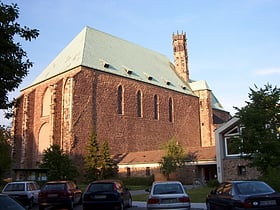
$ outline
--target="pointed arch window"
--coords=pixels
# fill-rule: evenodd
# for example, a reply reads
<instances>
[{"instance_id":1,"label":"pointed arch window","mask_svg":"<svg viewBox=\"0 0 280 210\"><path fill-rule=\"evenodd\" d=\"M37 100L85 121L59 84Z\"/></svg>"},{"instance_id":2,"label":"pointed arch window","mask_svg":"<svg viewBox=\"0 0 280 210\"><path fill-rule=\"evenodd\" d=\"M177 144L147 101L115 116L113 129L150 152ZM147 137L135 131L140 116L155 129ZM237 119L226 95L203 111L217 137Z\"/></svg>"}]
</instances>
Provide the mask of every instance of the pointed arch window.
<instances>
[{"instance_id":1,"label":"pointed arch window","mask_svg":"<svg viewBox=\"0 0 280 210\"><path fill-rule=\"evenodd\" d=\"M155 95L154 98L154 119L158 120L159 118L159 106L158 99L159 101L158 96L159 95Z\"/></svg>"},{"instance_id":2,"label":"pointed arch window","mask_svg":"<svg viewBox=\"0 0 280 210\"><path fill-rule=\"evenodd\" d=\"M172 98L169 98L169 111L168 109L169 117L169 122L173 122L173 102Z\"/></svg>"},{"instance_id":3,"label":"pointed arch window","mask_svg":"<svg viewBox=\"0 0 280 210\"><path fill-rule=\"evenodd\" d=\"M137 95L136 98L137 96L136 102L137 108L136 112L137 110L137 117L142 117L142 94L140 90L138 92L137 90Z\"/></svg>"},{"instance_id":4,"label":"pointed arch window","mask_svg":"<svg viewBox=\"0 0 280 210\"><path fill-rule=\"evenodd\" d=\"M49 116L51 112L51 92L50 88L47 88L43 96L42 102L42 106L41 115L42 117L47 116Z\"/></svg>"},{"instance_id":5,"label":"pointed arch window","mask_svg":"<svg viewBox=\"0 0 280 210\"><path fill-rule=\"evenodd\" d=\"M118 88L118 99L117 97L118 102L117 100L118 106L118 111L117 109L118 113L119 114L123 114L123 88L124 87L120 86Z\"/></svg>"}]
</instances>

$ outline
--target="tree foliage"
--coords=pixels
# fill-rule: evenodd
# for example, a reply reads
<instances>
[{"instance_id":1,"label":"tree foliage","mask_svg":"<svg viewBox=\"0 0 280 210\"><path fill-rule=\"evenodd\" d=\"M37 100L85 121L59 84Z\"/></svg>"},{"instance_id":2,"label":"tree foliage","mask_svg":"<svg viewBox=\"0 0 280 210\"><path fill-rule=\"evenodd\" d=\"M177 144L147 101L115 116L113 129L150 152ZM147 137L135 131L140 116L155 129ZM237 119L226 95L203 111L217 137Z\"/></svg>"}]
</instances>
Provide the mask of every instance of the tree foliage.
<instances>
[{"instance_id":1,"label":"tree foliage","mask_svg":"<svg viewBox=\"0 0 280 210\"><path fill-rule=\"evenodd\" d=\"M250 160L250 166L256 167L262 174L266 174L268 168L280 168L280 137L279 133L280 121L280 89L269 84L266 84L263 88L259 88L255 85L255 90L251 88L250 89L249 97L250 101L247 101L245 106L240 109L235 107L238 111L236 115L240 120L241 125L243 126L241 134L240 149L244 155L243 154L243 158Z\"/></svg>"},{"instance_id":2,"label":"tree foliage","mask_svg":"<svg viewBox=\"0 0 280 210\"><path fill-rule=\"evenodd\" d=\"M160 164L160 167L161 173L167 177L167 179L169 179L169 175L173 172L176 172L177 168L180 167L185 164L185 160L186 158L183 147L182 147L174 138L170 140L162 147L164 148L166 152L165 156L163 156L159 164Z\"/></svg>"},{"instance_id":3,"label":"tree foliage","mask_svg":"<svg viewBox=\"0 0 280 210\"><path fill-rule=\"evenodd\" d=\"M64 150L60 149L60 146L56 144L52 145L44 151L44 155L41 164L38 166L41 168L47 168L48 170L48 180L73 180L78 176L78 172L76 168L67 154L63 153L63 151Z\"/></svg>"},{"instance_id":4,"label":"tree foliage","mask_svg":"<svg viewBox=\"0 0 280 210\"><path fill-rule=\"evenodd\" d=\"M0 2L0 109L6 109L12 106L12 104L9 100L7 94L10 92L15 90L19 86L23 79L28 74L28 70L33 64L27 57L27 53L23 50L20 43L15 41L15 39L21 38L27 41L31 41L32 39L36 39L40 32L36 29L31 29L26 26L21 27L21 25L16 21L19 17L19 9L17 4L6 5Z\"/></svg>"},{"instance_id":5,"label":"tree foliage","mask_svg":"<svg viewBox=\"0 0 280 210\"><path fill-rule=\"evenodd\" d=\"M10 168L11 164L11 146L9 142L10 138L10 131L8 128L0 126L0 181L1 179Z\"/></svg>"},{"instance_id":6,"label":"tree foliage","mask_svg":"<svg viewBox=\"0 0 280 210\"><path fill-rule=\"evenodd\" d=\"M107 140L103 143L101 149L100 146L99 146L95 132L92 132L92 133L89 139L89 143L86 148L87 152L87 153L84 159L85 163L86 177L88 181L92 181L94 180L107 178L116 176L117 172L117 165L110 156L109 150L109 146Z\"/></svg>"}]
</instances>

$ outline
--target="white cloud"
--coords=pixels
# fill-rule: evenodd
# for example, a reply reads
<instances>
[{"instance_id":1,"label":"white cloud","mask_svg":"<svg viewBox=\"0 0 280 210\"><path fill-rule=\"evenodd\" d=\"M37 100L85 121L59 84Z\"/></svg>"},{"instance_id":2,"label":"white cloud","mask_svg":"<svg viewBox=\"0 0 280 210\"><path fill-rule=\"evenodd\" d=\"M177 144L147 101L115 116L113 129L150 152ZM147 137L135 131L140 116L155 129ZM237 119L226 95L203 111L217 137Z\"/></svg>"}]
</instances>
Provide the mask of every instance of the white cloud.
<instances>
[{"instance_id":1,"label":"white cloud","mask_svg":"<svg viewBox=\"0 0 280 210\"><path fill-rule=\"evenodd\" d=\"M280 68L266 68L268 69L263 69L256 71L256 74L259 75L275 75L280 74Z\"/></svg>"}]
</instances>

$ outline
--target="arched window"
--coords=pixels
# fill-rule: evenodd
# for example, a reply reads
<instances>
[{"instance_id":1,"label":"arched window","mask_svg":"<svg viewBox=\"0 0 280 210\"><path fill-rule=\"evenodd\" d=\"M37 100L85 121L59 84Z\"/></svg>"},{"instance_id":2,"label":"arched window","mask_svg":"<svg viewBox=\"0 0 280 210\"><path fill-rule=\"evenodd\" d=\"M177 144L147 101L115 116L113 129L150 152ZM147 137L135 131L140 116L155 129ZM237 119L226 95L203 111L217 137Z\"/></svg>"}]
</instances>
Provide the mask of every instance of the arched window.
<instances>
[{"instance_id":1,"label":"arched window","mask_svg":"<svg viewBox=\"0 0 280 210\"><path fill-rule=\"evenodd\" d=\"M38 149L39 155L43 155L44 150L48 148L51 144L50 138L51 134L51 129L49 123L44 123L46 124L43 124L41 128L40 127L38 142Z\"/></svg>"},{"instance_id":2,"label":"arched window","mask_svg":"<svg viewBox=\"0 0 280 210\"><path fill-rule=\"evenodd\" d=\"M156 94L154 97L154 119L158 120L159 118L159 110L158 97Z\"/></svg>"},{"instance_id":3,"label":"arched window","mask_svg":"<svg viewBox=\"0 0 280 210\"><path fill-rule=\"evenodd\" d=\"M41 116L49 116L51 112L51 92L50 88L47 88L43 96L42 103L42 111Z\"/></svg>"},{"instance_id":4,"label":"arched window","mask_svg":"<svg viewBox=\"0 0 280 210\"><path fill-rule=\"evenodd\" d=\"M137 110L137 117L142 117L142 95L141 91L137 91L137 100L136 98L137 102L136 100Z\"/></svg>"},{"instance_id":5,"label":"arched window","mask_svg":"<svg viewBox=\"0 0 280 210\"><path fill-rule=\"evenodd\" d=\"M118 100L117 98L118 102L117 100L118 104L118 114L123 114L123 90L122 86L119 86L118 89Z\"/></svg>"},{"instance_id":6,"label":"arched window","mask_svg":"<svg viewBox=\"0 0 280 210\"><path fill-rule=\"evenodd\" d=\"M172 122L173 120L173 103L172 98L169 98L169 111L168 109L169 117L169 122Z\"/></svg>"}]
</instances>

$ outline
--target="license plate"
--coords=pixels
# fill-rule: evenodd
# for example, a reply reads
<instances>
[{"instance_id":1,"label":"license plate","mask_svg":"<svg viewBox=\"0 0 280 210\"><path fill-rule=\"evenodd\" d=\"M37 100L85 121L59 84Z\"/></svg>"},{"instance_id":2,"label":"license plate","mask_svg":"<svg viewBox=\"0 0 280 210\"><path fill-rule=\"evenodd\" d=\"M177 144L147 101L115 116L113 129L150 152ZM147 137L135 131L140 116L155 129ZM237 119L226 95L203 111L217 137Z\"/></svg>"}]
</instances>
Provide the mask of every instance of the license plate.
<instances>
[{"instance_id":1,"label":"license plate","mask_svg":"<svg viewBox=\"0 0 280 210\"><path fill-rule=\"evenodd\" d=\"M260 206L269 206L276 205L276 200L267 200L263 201L260 201Z\"/></svg>"},{"instance_id":2,"label":"license plate","mask_svg":"<svg viewBox=\"0 0 280 210\"><path fill-rule=\"evenodd\" d=\"M97 199L106 199L106 195L95 195L94 198Z\"/></svg>"},{"instance_id":3,"label":"license plate","mask_svg":"<svg viewBox=\"0 0 280 210\"><path fill-rule=\"evenodd\" d=\"M172 203L176 203L177 201L178 200L173 198L171 199L164 199L160 202L164 204Z\"/></svg>"},{"instance_id":4,"label":"license plate","mask_svg":"<svg viewBox=\"0 0 280 210\"><path fill-rule=\"evenodd\" d=\"M58 197L58 194L48 194L48 197L52 198L57 197Z\"/></svg>"}]
</instances>

